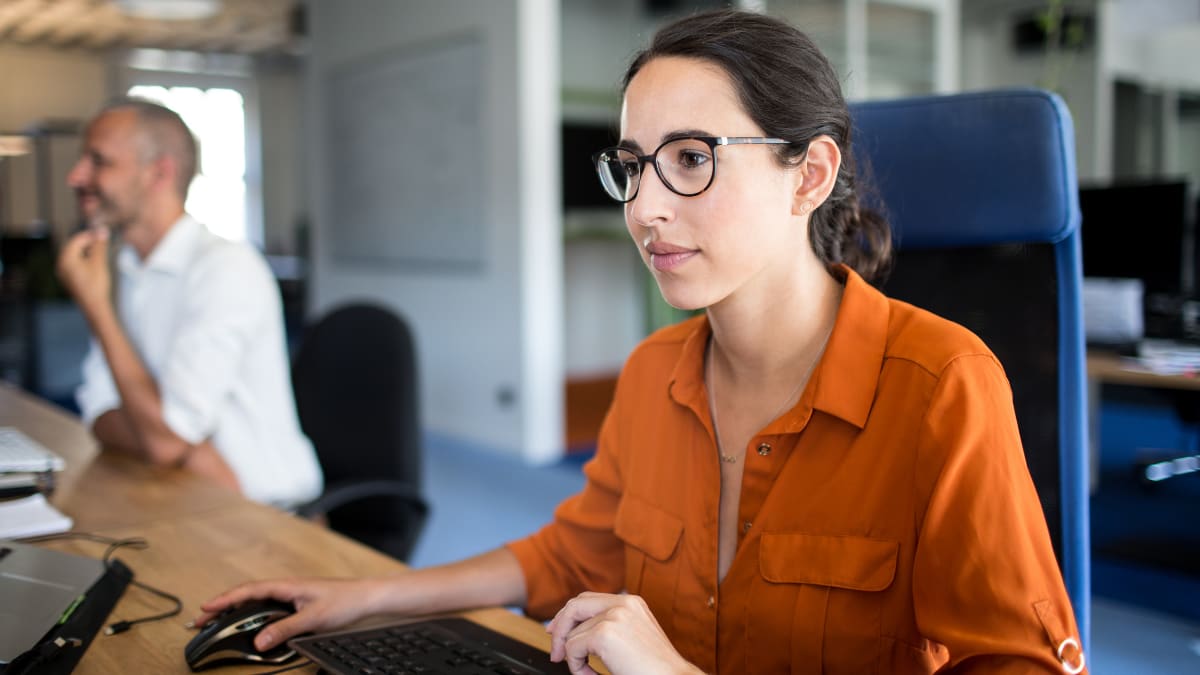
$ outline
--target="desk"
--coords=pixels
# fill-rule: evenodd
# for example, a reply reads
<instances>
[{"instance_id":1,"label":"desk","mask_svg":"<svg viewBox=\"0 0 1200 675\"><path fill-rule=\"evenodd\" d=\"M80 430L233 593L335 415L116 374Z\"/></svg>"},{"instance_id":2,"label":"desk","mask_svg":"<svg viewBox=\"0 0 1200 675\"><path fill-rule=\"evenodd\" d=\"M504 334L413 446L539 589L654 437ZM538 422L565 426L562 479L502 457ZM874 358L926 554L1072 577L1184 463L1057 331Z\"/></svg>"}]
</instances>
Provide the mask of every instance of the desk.
<instances>
[{"instance_id":1,"label":"desk","mask_svg":"<svg viewBox=\"0 0 1200 675\"><path fill-rule=\"evenodd\" d=\"M1095 493L1099 484L1099 423L1101 394L1100 387L1104 384L1109 384L1143 388L1171 390L1178 392L1176 398L1185 397L1182 403L1176 403L1177 411L1185 421L1196 421L1195 394L1185 392L1200 392L1200 377L1193 375L1175 375L1158 373L1138 367L1136 363L1109 352L1093 350L1087 353L1087 368L1089 383L1089 426L1091 462L1091 492ZM1178 456L1190 455L1194 452L1179 450Z\"/></svg>"},{"instance_id":2,"label":"desk","mask_svg":"<svg viewBox=\"0 0 1200 675\"><path fill-rule=\"evenodd\" d=\"M1200 377L1184 375L1169 375L1156 373L1138 368L1112 352L1089 351L1087 355L1087 368L1089 379L1094 382L1142 387L1187 390L1200 390Z\"/></svg>"},{"instance_id":3,"label":"desk","mask_svg":"<svg viewBox=\"0 0 1200 675\"><path fill-rule=\"evenodd\" d=\"M75 520L75 530L118 538L138 536L150 542L144 551L124 549L116 554L134 570L137 579L180 596L185 606L181 616L144 624L114 636L98 634L74 672L83 675L106 673L188 673L182 651L194 633L182 626L198 612L200 602L237 583L251 579L287 576L359 576L403 571L403 564L313 523L244 499L183 471L154 468L126 457L98 451L95 441L77 418L0 382L0 426L16 426L32 438L62 454L68 463L51 501ZM466 617L546 651L550 641L540 624L498 608L464 612ZM135 618L163 610L163 601L131 586L116 606L109 621ZM104 545L67 539L40 545L92 557L101 556ZM223 673L263 672L262 665L219 670ZM315 666L294 672L316 672Z\"/></svg>"}]
</instances>

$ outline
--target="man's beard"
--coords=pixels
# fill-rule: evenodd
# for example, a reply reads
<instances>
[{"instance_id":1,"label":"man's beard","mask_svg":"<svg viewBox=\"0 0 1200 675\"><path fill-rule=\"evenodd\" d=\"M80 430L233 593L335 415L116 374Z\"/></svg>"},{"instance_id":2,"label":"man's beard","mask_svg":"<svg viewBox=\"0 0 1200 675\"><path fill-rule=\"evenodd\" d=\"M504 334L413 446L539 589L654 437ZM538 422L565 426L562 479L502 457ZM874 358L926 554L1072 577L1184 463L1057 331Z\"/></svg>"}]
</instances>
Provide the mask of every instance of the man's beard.
<instances>
[{"instance_id":1,"label":"man's beard","mask_svg":"<svg viewBox=\"0 0 1200 675\"><path fill-rule=\"evenodd\" d=\"M111 199L99 193L94 192L87 194L97 200L91 214L85 216L86 225L90 228L97 229L106 228L115 233L120 233L126 229L133 218L123 213Z\"/></svg>"}]
</instances>

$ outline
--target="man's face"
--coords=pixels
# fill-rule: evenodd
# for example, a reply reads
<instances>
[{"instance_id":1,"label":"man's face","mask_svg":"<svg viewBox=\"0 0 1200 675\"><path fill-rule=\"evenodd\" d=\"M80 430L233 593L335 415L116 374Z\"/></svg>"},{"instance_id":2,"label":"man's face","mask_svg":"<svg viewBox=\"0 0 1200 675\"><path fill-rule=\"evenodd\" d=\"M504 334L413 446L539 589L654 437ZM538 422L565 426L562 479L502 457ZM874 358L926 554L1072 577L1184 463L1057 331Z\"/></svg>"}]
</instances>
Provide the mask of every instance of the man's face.
<instances>
[{"instance_id":1,"label":"man's face","mask_svg":"<svg viewBox=\"0 0 1200 675\"><path fill-rule=\"evenodd\" d=\"M67 176L67 184L75 190L80 209L90 226L102 226L122 231L136 223L141 215L145 195L152 176L152 162L143 162L135 112L127 110L115 110L103 114L88 127L80 157Z\"/></svg>"}]
</instances>

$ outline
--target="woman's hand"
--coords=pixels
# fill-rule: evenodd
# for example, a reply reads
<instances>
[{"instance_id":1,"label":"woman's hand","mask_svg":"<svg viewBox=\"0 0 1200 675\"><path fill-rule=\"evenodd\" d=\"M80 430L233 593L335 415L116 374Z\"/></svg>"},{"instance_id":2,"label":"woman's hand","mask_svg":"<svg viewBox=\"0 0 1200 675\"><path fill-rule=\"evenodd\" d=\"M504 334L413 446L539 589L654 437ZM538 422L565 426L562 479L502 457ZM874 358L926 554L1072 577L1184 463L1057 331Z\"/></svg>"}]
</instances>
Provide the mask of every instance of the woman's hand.
<instances>
[{"instance_id":1,"label":"woman's hand","mask_svg":"<svg viewBox=\"0 0 1200 675\"><path fill-rule=\"evenodd\" d=\"M675 650L641 597L630 595L583 593L567 603L549 624L547 630L551 635L551 660L556 662L565 660L572 673L593 675L595 671L587 664L588 655L595 654L614 675L633 673L695 673L700 672Z\"/></svg>"},{"instance_id":2,"label":"woman's hand","mask_svg":"<svg viewBox=\"0 0 1200 675\"><path fill-rule=\"evenodd\" d=\"M288 579L244 583L200 605L203 612L192 622L196 627L202 626L222 611L250 600L267 598L293 603L296 613L264 627L255 638L254 645L259 651L265 651L300 633L325 631L341 627L372 613L372 605L382 591L380 587L382 580L374 579Z\"/></svg>"}]
</instances>

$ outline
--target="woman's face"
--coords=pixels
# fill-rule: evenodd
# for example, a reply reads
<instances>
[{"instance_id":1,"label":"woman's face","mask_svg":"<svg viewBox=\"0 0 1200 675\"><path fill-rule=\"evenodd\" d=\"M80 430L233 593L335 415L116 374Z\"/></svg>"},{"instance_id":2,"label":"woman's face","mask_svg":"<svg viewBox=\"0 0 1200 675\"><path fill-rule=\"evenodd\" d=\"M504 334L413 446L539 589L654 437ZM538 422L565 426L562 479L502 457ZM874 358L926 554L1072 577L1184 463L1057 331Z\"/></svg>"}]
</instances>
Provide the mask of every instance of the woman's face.
<instances>
[{"instance_id":1,"label":"woman's face","mask_svg":"<svg viewBox=\"0 0 1200 675\"><path fill-rule=\"evenodd\" d=\"M715 148L715 177L708 189L697 196L683 197L666 188L649 162L644 166L636 198L624 206L627 227L669 305L691 310L715 305L736 294L769 300L808 258L807 218L794 214L796 192L803 180L798 170L781 167L769 145L734 145ZM679 57L658 57L645 64L627 87L621 118L622 145L648 155L666 140L682 134L702 136L761 136L765 135L741 107L732 83L722 69L703 60Z\"/></svg>"}]
</instances>

